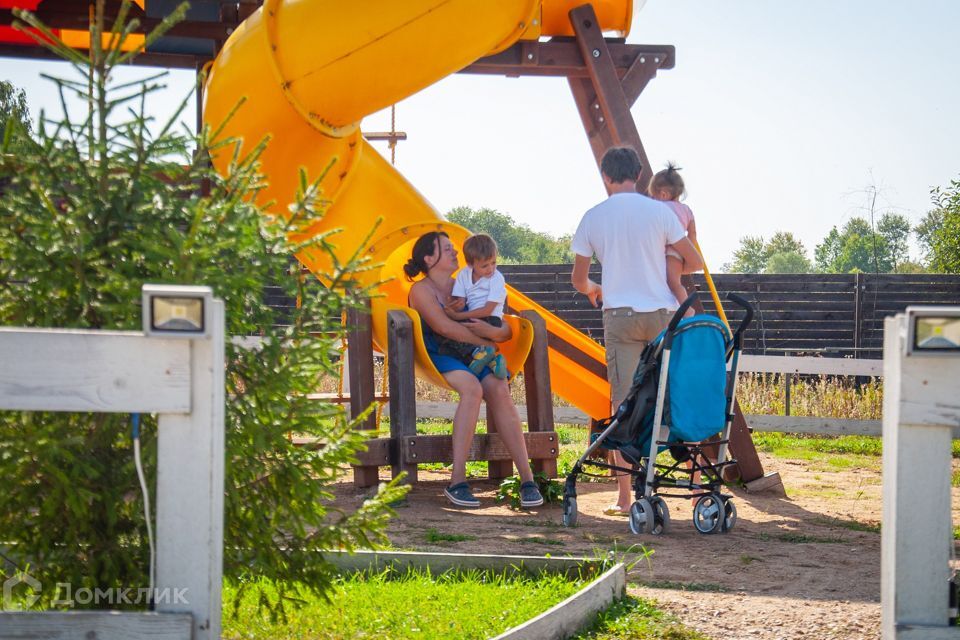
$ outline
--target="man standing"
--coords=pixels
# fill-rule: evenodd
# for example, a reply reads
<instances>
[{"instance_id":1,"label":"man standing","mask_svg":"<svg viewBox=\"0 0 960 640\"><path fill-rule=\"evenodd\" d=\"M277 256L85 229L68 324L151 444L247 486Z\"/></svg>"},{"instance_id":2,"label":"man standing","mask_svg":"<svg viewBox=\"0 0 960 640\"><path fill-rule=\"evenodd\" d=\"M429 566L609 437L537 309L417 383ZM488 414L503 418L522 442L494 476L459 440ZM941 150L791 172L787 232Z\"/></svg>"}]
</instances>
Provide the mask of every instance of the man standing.
<instances>
[{"instance_id":1,"label":"man standing","mask_svg":"<svg viewBox=\"0 0 960 640\"><path fill-rule=\"evenodd\" d=\"M611 414L619 406L629 391L643 348L667 326L678 303L669 287L666 272L666 248L673 248L684 260L684 274L702 269L702 260L675 215L664 203L637 193L636 186L642 167L636 152L629 147L614 147L607 151L601 161L602 178L610 193L609 198L586 212L573 237L571 248L576 255L571 279L575 288L586 295L595 307L602 300L607 373L611 389ZM628 514L632 499L629 475L618 475L618 501L605 512ZM602 286L589 279L589 266L595 254L602 267ZM613 463L622 466L626 464L619 452L612 452Z\"/></svg>"}]
</instances>

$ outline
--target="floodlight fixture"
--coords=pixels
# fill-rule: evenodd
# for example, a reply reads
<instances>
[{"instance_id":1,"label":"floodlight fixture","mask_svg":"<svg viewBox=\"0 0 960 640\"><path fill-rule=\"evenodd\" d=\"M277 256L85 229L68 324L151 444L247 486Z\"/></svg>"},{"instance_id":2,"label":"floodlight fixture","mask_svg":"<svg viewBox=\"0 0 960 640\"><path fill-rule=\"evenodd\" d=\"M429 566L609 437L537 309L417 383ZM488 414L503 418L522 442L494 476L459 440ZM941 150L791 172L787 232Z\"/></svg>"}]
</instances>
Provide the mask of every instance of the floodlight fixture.
<instances>
[{"instance_id":1,"label":"floodlight fixture","mask_svg":"<svg viewBox=\"0 0 960 640\"><path fill-rule=\"evenodd\" d=\"M198 339L209 337L210 328L210 315L213 297L212 288L205 286L145 284L142 288L143 318L143 331L145 335L175 338Z\"/></svg>"},{"instance_id":2,"label":"floodlight fixture","mask_svg":"<svg viewBox=\"0 0 960 640\"><path fill-rule=\"evenodd\" d=\"M960 307L952 306L927 306L923 307L906 307L907 323L907 338L905 345L907 356L944 356L960 358Z\"/></svg>"}]
</instances>

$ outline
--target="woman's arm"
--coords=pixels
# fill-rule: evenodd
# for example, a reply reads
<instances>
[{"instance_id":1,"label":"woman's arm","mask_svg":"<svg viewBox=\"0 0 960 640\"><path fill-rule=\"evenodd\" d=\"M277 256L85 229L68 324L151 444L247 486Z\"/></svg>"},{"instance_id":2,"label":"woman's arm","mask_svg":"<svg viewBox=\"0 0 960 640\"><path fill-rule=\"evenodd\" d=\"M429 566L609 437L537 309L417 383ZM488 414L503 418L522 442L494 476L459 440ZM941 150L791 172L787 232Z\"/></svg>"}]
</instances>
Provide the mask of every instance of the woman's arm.
<instances>
[{"instance_id":1,"label":"woman's arm","mask_svg":"<svg viewBox=\"0 0 960 640\"><path fill-rule=\"evenodd\" d=\"M482 307L473 310L465 311L447 311L448 316L455 320L464 320L476 318L477 319L485 318L492 315L498 304L498 303L493 301L488 302Z\"/></svg>"},{"instance_id":2,"label":"woman's arm","mask_svg":"<svg viewBox=\"0 0 960 640\"><path fill-rule=\"evenodd\" d=\"M487 346L491 346L491 341L477 333L472 332L468 327L449 318L432 293L427 287L421 286L418 281L411 289L409 298L411 307L418 312L431 329L438 334L454 340L471 344Z\"/></svg>"},{"instance_id":3,"label":"woman's arm","mask_svg":"<svg viewBox=\"0 0 960 640\"><path fill-rule=\"evenodd\" d=\"M465 322L464 326L469 327L472 332L481 337L496 343L504 342L512 338L512 330L509 324L504 323L501 327L495 327L482 320L470 319Z\"/></svg>"}]
</instances>

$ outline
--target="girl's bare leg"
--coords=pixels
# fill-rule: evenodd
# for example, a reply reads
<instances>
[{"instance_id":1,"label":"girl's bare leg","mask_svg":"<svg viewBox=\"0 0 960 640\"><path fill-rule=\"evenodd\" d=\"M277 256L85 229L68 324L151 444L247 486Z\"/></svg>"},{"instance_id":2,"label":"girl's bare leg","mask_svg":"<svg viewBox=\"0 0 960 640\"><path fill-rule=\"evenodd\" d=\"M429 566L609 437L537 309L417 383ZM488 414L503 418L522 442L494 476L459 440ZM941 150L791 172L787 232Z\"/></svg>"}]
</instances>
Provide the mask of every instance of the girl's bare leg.
<instances>
[{"instance_id":1,"label":"girl's bare leg","mask_svg":"<svg viewBox=\"0 0 960 640\"><path fill-rule=\"evenodd\" d=\"M492 412L496 425L498 433L508 450L523 482L532 481L533 477L521 425L519 413L510 396L509 389L506 381L498 379L491 375L487 375L480 383L483 389L483 396L486 402L488 412Z\"/></svg>"},{"instance_id":2,"label":"girl's bare leg","mask_svg":"<svg viewBox=\"0 0 960 640\"><path fill-rule=\"evenodd\" d=\"M453 456L451 482L451 486L466 481L465 468L466 462L476 429L480 405L483 395L483 389L477 379L472 373L460 369L443 374L444 378L459 395L460 399L456 409L453 421L453 433L452 440Z\"/></svg>"},{"instance_id":3,"label":"girl's bare leg","mask_svg":"<svg viewBox=\"0 0 960 640\"><path fill-rule=\"evenodd\" d=\"M683 261L676 257L669 255L666 259L667 280L671 291L678 301L678 304L683 302L689 295L684 286L682 285L681 280ZM686 312L685 317L689 317L695 314L692 308Z\"/></svg>"}]
</instances>

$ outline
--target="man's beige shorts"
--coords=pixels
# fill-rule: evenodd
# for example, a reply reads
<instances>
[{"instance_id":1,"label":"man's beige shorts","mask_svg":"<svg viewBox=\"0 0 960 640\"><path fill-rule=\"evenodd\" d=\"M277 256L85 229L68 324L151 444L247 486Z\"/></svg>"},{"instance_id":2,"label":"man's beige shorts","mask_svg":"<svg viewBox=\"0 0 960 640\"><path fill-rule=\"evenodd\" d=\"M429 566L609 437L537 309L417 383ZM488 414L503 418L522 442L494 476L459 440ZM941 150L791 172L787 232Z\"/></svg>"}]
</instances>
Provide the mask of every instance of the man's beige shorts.
<instances>
[{"instance_id":1,"label":"man's beige shorts","mask_svg":"<svg viewBox=\"0 0 960 640\"><path fill-rule=\"evenodd\" d=\"M611 414L618 407L629 391L635 370L645 346L667 327L674 311L664 309L648 312L638 312L628 307L620 308L604 309L603 314L604 338L606 353L607 376L611 387Z\"/></svg>"}]
</instances>

